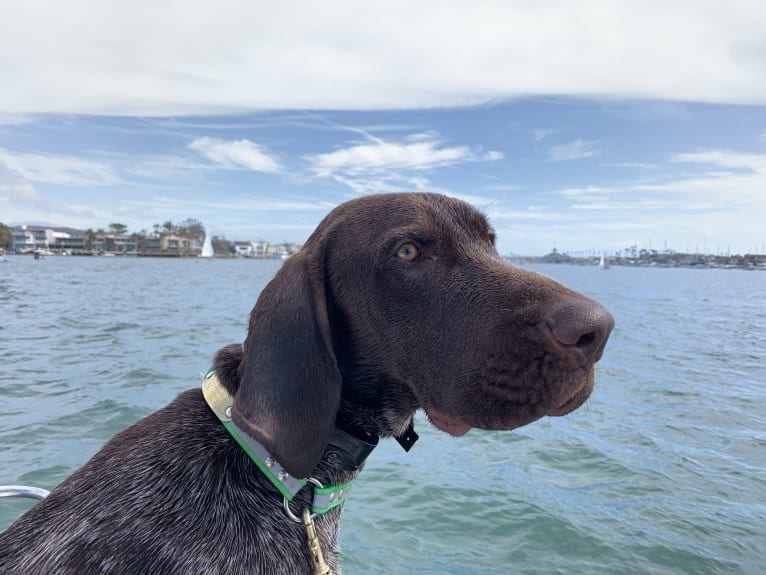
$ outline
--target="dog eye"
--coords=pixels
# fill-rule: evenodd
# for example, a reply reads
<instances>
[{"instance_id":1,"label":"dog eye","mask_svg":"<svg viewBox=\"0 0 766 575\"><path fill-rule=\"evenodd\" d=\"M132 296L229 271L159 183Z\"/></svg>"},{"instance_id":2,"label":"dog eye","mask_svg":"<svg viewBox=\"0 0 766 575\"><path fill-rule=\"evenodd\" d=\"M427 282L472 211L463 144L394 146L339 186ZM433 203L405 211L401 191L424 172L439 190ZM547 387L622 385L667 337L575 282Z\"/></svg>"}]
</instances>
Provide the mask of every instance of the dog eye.
<instances>
[{"instance_id":1,"label":"dog eye","mask_svg":"<svg viewBox=\"0 0 766 575\"><path fill-rule=\"evenodd\" d=\"M416 259L419 255L419 251L416 245L412 243L406 243L401 246L397 249L396 255L398 258L408 262Z\"/></svg>"}]
</instances>

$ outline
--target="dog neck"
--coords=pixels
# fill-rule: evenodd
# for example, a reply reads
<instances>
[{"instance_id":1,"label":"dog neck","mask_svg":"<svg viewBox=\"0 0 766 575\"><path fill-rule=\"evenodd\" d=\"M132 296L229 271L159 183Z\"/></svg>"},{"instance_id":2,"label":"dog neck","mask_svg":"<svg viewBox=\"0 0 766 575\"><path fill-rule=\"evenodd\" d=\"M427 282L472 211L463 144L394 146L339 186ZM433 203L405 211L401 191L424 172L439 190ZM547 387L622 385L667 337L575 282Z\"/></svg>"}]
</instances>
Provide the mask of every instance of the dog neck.
<instances>
[{"instance_id":1,"label":"dog neck","mask_svg":"<svg viewBox=\"0 0 766 575\"><path fill-rule=\"evenodd\" d=\"M413 413L399 414L393 408L390 412L376 410L342 398L336 421L336 429L350 430L351 433L361 440L373 437L380 438L393 437L402 447L405 451L409 451L418 438L417 434L414 430Z\"/></svg>"},{"instance_id":2,"label":"dog neck","mask_svg":"<svg viewBox=\"0 0 766 575\"><path fill-rule=\"evenodd\" d=\"M335 428L313 475L322 480L340 484L353 480L359 473L366 458L376 445L380 437L394 437L407 452L417 439L412 422L417 406L414 399L403 404L397 401L384 402L383 409L371 407L364 393L354 393L354 391L380 387L381 383L376 376L373 381L360 381L354 376L359 374L347 373L342 397L336 417ZM238 367L242 359L243 349L240 344L232 344L221 349L216 356L213 373L222 393L229 397L223 403L224 407L231 406L239 384ZM252 437L240 431L240 446ZM224 419L232 419L222 412L224 426L233 429L233 425L225 423ZM262 474L272 482L270 475L272 467ZM261 446L265 457L269 452Z\"/></svg>"},{"instance_id":3,"label":"dog neck","mask_svg":"<svg viewBox=\"0 0 766 575\"><path fill-rule=\"evenodd\" d=\"M350 488L350 482L339 485L323 485L314 477L300 478L292 477L268 451L263 445L240 429L231 418L232 396L219 380L215 370L211 369L204 377L202 387L203 395L207 404L225 428L270 482L285 497L285 506L309 481L315 485L312 512L323 513L343 503ZM336 473L356 475L363 465L367 457L377 445L379 437L347 425L345 429L336 427L321 459L324 464L330 466Z\"/></svg>"}]
</instances>

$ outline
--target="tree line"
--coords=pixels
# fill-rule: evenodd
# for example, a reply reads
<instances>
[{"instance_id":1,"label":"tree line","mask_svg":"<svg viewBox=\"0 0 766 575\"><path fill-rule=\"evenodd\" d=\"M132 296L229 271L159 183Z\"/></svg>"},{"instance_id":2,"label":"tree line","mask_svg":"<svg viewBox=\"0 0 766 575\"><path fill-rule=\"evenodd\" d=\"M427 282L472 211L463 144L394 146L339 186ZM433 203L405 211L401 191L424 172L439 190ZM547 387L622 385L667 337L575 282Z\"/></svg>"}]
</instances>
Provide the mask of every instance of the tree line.
<instances>
[{"instance_id":1,"label":"tree line","mask_svg":"<svg viewBox=\"0 0 766 575\"><path fill-rule=\"evenodd\" d=\"M188 218L176 223L169 220L153 224L151 233L145 229L128 234L128 227L125 223L116 222L110 223L107 228L89 229L85 231L85 249L92 249L97 236L103 234L109 233L121 236L127 236L137 244L139 249L143 249L146 238L152 236L165 236L170 235L195 240L201 244L204 240L206 232L204 225L199 220ZM234 251L233 243L221 237L213 236L213 245L216 253L229 253ZM0 222L0 248L8 248L12 242L12 228Z\"/></svg>"},{"instance_id":2,"label":"tree line","mask_svg":"<svg viewBox=\"0 0 766 575\"><path fill-rule=\"evenodd\" d=\"M200 243L204 241L206 231L203 224L197 220L192 218L188 218L177 223L168 220L162 223L155 223L152 227L152 232L149 232L145 229L129 234L130 239L136 242L139 250L144 248L146 238L152 236L175 236L188 239L193 239ZM116 222L108 224L108 232L116 235L123 236L128 235L128 226L122 223ZM103 228L98 230L88 229L86 232L86 238L85 245L86 249L92 248L93 243L97 235L107 233Z\"/></svg>"},{"instance_id":3,"label":"tree line","mask_svg":"<svg viewBox=\"0 0 766 575\"><path fill-rule=\"evenodd\" d=\"M203 224L195 219L190 218L177 223L167 220L161 224L157 223L153 224L151 233L144 229L139 232L135 232L129 235L135 239L139 237L147 237L150 235L172 235L189 239L193 239L202 242L205 236L205 229ZM128 225L116 222L109 224L108 228L110 233L118 235L127 235ZM106 233L104 229L99 229L95 231L89 228L88 232L99 233Z\"/></svg>"}]
</instances>

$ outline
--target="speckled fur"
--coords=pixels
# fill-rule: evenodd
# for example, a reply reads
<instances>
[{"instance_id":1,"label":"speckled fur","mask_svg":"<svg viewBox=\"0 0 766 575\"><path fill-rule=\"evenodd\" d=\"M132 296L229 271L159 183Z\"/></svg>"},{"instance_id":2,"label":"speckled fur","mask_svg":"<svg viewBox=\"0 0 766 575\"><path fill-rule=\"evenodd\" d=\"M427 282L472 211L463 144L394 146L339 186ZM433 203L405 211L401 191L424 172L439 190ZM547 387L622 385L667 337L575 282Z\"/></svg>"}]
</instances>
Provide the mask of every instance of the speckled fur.
<instances>
[{"instance_id":1,"label":"speckled fur","mask_svg":"<svg viewBox=\"0 0 766 575\"><path fill-rule=\"evenodd\" d=\"M183 392L175 401L114 437L84 466L58 486L51 495L28 512L0 536L0 574L189 574L309 574L304 527L287 520L282 509L282 498L227 433L204 402L201 392L196 389ZM337 528L341 512L339 508L315 519L326 560L336 573L338 569ZM321 462L314 474L322 483L339 483L351 480L356 473L338 473ZM241 352L239 344L218 352L217 370L224 373ZM309 491L305 489L291 505L296 512L308 504Z\"/></svg>"},{"instance_id":2,"label":"speckled fur","mask_svg":"<svg viewBox=\"0 0 766 575\"><path fill-rule=\"evenodd\" d=\"M324 483L343 483L358 474L337 470L320 458L336 423L382 438L401 434L418 408L432 409L472 427L508 430L548 414L560 415L562 404L579 406L592 391L595 359L577 360L574 354L562 352L553 342L544 321L547 311L562 301L586 301L582 296L543 276L509 266L496 255L491 228L483 216L461 201L429 193L367 196L338 207L321 223L299 254L289 259L261 294L252 313L246 342L222 348L215 358L215 371L234 398L234 418L238 425L264 444L294 476L312 475ZM182 393L175 401L114 437L91 459L0 536L0 574L235 574L298 575L310 573L303 527L284 518L282 498L226 432L195 389ZM337 537L341 508L337 508L315 520L328 565L337 573L340 564ZM421 256L409 263L395 256L402 242L415 242ZM293 504L296 511L308 503L310 489L304 489Z\"/></svg>"}]
</instances>

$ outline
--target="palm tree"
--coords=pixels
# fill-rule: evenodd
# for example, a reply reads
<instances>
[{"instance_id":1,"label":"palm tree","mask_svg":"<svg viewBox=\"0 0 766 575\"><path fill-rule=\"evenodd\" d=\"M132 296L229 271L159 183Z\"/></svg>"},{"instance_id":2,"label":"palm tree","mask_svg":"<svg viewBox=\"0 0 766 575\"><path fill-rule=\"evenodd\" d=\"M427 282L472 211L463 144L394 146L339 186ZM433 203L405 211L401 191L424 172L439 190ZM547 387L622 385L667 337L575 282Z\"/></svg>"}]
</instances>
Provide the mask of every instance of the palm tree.
<instances>
[{"instance_id":1,"label":"palm tree","mask_svg":"<svg viewBox=\"0 0 766 575\"><path fill-rule=\"evenodd\" d=\"M120 223L110 223L109 226L110 230L116 235L122 235L126 233L128 226L124 224Z\"/></svg>"},{"instance_id":2,"label":"palm tree","mask_svg":"<svg viewBox=\"0 0 766 575\"><path fill-rule=\"evenodd\" d=\"M85 237L84 249L92 251L96 235L96 232L89 228L86 232Z\"/></svg>"}]
</instances>

